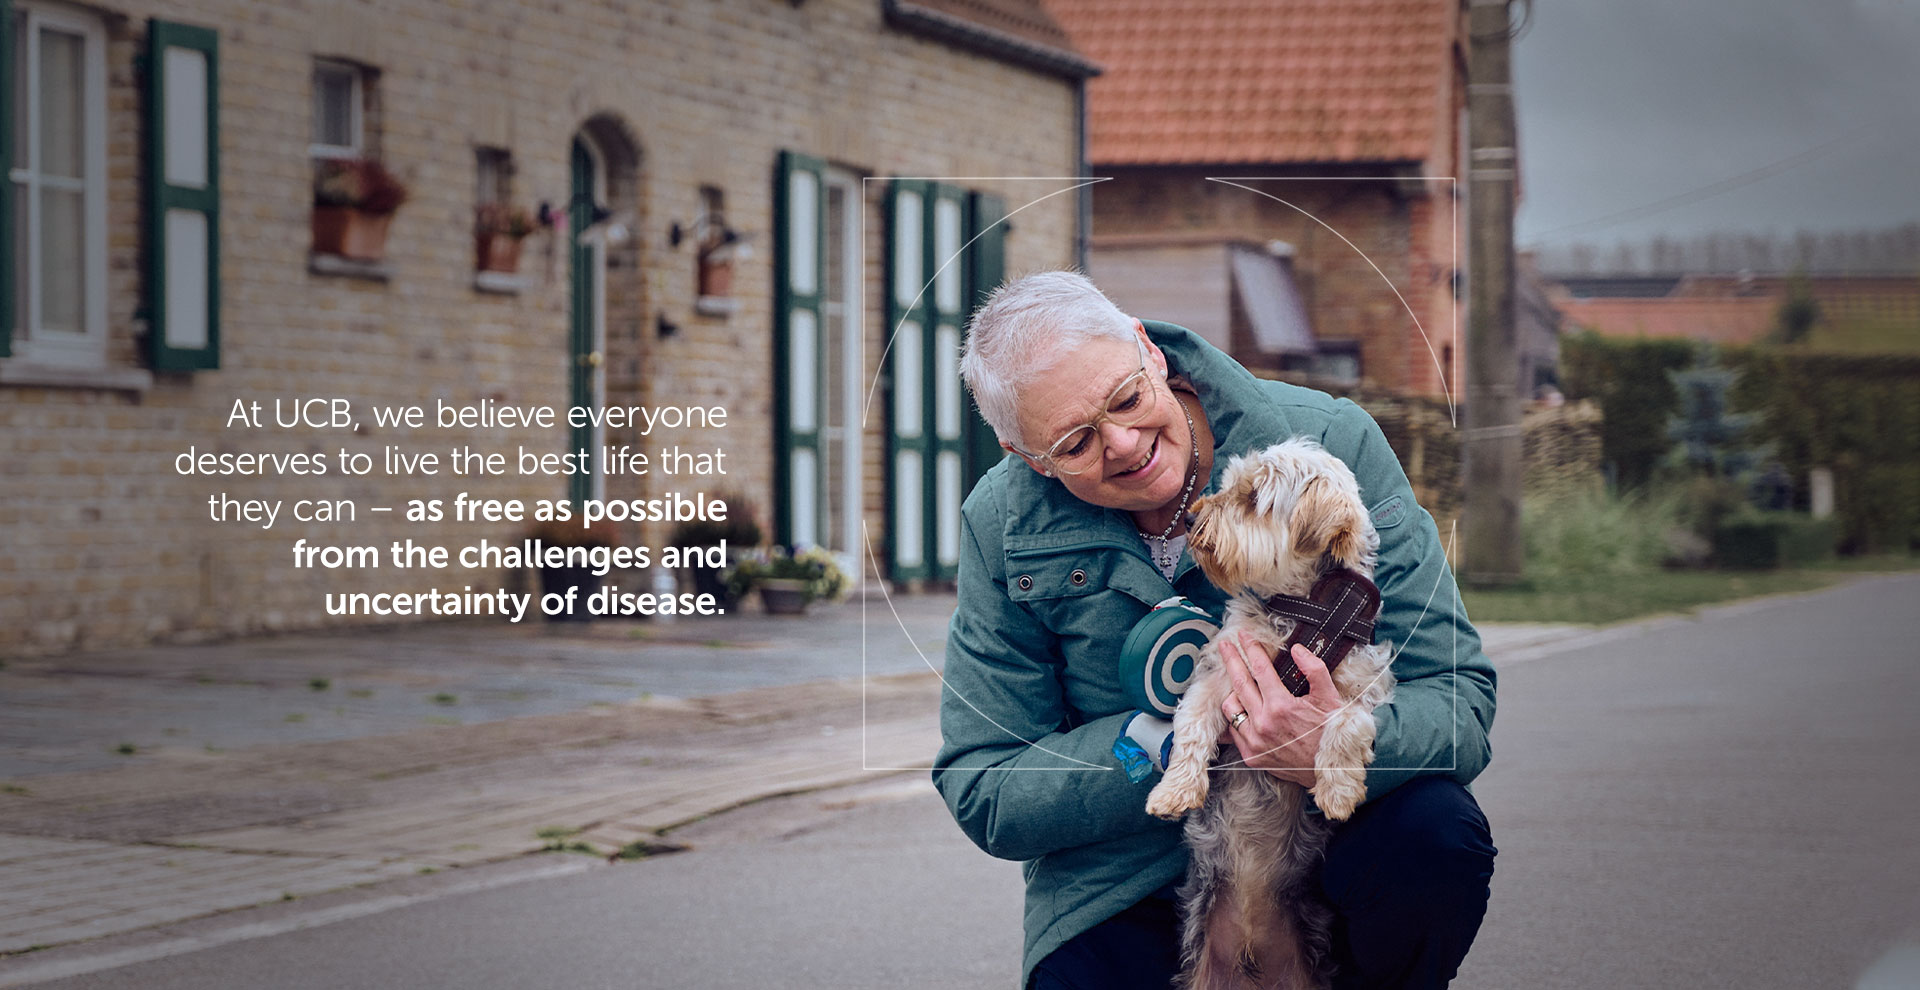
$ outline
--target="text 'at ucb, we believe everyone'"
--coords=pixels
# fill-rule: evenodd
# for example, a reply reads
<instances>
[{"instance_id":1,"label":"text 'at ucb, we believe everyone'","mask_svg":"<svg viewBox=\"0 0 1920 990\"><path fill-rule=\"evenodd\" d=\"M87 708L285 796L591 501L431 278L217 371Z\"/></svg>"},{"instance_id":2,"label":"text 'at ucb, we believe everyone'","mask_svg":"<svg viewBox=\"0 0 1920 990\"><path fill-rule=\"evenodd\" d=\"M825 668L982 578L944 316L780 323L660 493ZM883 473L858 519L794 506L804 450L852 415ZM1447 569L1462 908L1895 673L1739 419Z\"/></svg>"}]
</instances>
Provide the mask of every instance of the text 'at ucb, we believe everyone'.
<instances>
[{"instance_id":1,"label":"text 'at ucb, we believe everyone'","mask_svg":"<svg viewBox=\"0 0 1920 990\"><path fill-rule=\"evenodd\" d=\"M462 405L436 400L431 418L421 405L367 405L375 424L379 427L421 429L431 426L443 429L554 428L564 421L567 426L632 430L644 438L658 429L724 429L728 411L722 406L570 406L563 417L550 405L518 406L484 398L477 403ZM342 398L308 397L272 400L272 425L285 429L302 428L355 430L360 426L351 400ZM236 398L225 426L263 428L268 424L262 401Z\"/></svg>"}]
</instances>

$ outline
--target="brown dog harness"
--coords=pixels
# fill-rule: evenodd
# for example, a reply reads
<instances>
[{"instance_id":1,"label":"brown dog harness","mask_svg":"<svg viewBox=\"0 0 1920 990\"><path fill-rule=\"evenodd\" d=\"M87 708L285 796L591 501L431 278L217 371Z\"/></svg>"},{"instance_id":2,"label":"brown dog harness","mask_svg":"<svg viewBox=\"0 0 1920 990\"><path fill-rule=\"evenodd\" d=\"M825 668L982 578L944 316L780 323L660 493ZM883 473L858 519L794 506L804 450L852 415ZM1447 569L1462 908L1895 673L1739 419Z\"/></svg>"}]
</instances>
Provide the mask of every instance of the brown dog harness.
<instances>
[{"instance_id":1,"label":"brown dog harness","mask_svg":"<svg viewBox=\"0 0 1920 990\"><path fill-rule=\"evenodd\" d=\"M1351 569L1339 568L1322 575L1308 597L1276 595L1264 600L1268 612L1294 620L1295 628L1281 653L1275 659L1275 669L1292 695L1302 697L1309 693L1309 682L1291 658L1292 646L1303 643L1322 660L1330 673L1356 645L1372 645L1381 598L1379 590L1371 580Z\"/></svg>"}]
</instances>

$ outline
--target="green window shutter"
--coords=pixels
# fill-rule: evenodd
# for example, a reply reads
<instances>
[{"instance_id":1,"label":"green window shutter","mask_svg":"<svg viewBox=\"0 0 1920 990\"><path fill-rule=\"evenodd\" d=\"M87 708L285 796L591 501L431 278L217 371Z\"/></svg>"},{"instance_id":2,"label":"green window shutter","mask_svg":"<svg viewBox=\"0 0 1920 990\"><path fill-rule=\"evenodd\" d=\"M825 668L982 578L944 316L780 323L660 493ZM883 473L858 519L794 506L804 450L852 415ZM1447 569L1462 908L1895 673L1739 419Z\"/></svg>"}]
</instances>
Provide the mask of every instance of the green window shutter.
<instances>
[{"instance_id":1,"label":"green window shutter","mask_svg":"<svg viewBox=\"0 0 1920 990\"><path fill-rule=\"evenodd\" d=\"M11 179L12 139L15 130L14 115L16 95L13 91L16 70L13 64L15 45L13 37L13 8L10 0L0 0L0 180L4 180L4 189L0 191L0 254L5 260L0 266L0 357L10 356L15 307L14 286L14 267L21 259L16 258L12 211L15 193Z\"/></svg>"},{"instance_id":2,"label":"green window shutter","mask_svg":"<svg viewBox=\"0 0 1920 990\"><path fill-rule=\"evenodd\" d=\"M961 533L960 507L967 489L965 476L968 400L958 371L965 320L970 307L970 266L966 242L968 198L964 190L936 183L929 196L928 237L931 308L929 325L929 419L932 425L929 513L930 526L928 554L934 578L950 580L957 575Z\"/></svg>"},{"instance_id":3,"label":"green window shutter","mask_svg":"<svg viewBox=\"0 0 1920 990\"><path fill-rule=\"evenodd\" d=\"M960 530L959 511L965 483L966 401L957 368L965 316L969 303L969 263L965 245L967 202L965 191L938 183L902 179L889 184L887 275L890 377L888 477L892 576L896 579L951 579L957 572Z\"/></svg>"},{"instance_id":4,"label":"green window shutter","mask_svg":"<svg viewBox=\"0 0 1920 990\"><path fill-rule=\"evenodd\" d=\"M890 182L887 201L886 291L887 343L884 349L889 386L887 400L888 443L885 470L887 491L890 576L897 581L927 578L931 573L927 544L929 484L926 361L930 300L924 290L930 271L926 263L928 235L926 219L930 186L926 181L901 179Z\"/></svg>"},{"instance_id":5,"label":"green window shutter","mask_svg":"<svg viewBox=\"0 0 1920 990\"><path fill-rule=\"evenodd\" d=\"M986 193L975 192L970 195L967 237L969 244L969 280L966 318L970 320L973 314L1005 277L1005 203L1000 198ZM965 491L970 492L979 479L1005 455L992 429L980 415L969 397L967 423Z\"/></svg>"},{"instance_id":6,"label":"green window shutter","mask_svg":"<svg viewBox=\"0 0 1920 990\"><path fill-rule=\"evenodd\" d=\"M826 384L822 377L823 304L825 296L825 161L786 150L779 155L775 185L774 397L775 460L774 519L776 541L783 544L821 543L820 521L825 480L821 474L821 428L825 420Z\"/></svg>"},{"instance_id":7,"label":"green window shutter","mask_svg":"<svg viewBox=\"0 0 1920 990\"><path fill-rule=\"evenodd\" d=\"M146 64L146 306L150 362L155 369L174 370L219 368L219 239L217 34L213 30L154 19L149 22Z\"/></svg>"}]
</instances>

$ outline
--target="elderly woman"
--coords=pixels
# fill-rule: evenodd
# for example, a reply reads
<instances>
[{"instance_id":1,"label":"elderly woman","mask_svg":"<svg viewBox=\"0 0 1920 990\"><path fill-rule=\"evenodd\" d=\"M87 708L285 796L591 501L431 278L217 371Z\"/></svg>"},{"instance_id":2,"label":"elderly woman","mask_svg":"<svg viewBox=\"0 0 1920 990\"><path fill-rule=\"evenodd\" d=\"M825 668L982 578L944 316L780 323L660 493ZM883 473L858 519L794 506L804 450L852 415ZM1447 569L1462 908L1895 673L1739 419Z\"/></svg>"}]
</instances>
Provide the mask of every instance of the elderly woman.
<instances>
[{"instance_id":1,"label":"elderly woman","mask_svg":"<svg viewBox=\"0 0 1920 990\"><path fill-rule=\"evenodd\" d=\"M958 604L947 641L941 749L932 776L960 827L989 855L1022 861L1027 886L1022 983L1037 988L1166 987L1178 968L1174 889L1188 865L1180 827L1143 811L1157 772L1132 780L1113 753L1124 735L1155 755L1164 724L1134 711L1117 676L1116 659L1127 631L1157 603L1181 594L1218 615L1224 600L1186 553L1182 518L1189 503L1215 485L1229 457L1301 434L1315 439L1354 470L1382 542L1375 577L1384 597L1376 635L1396 647L1394 700L1376 712L1378 731L1365 804L1332 837L1320 880L1336 916L1337 986L1440 987L1453 977L1485 914L1494 851L1484 817L1464 786L1486 766L1496 677L1459 602L1434 522L1420 506L1377 425L1356 404L1307 389L1260 379L1183 327L1128 318L1080 274L1048 271L1005 284L981 307L969 330L961 372L1010 457L987 473L964 504ZM1319 723L1334 698L1293 696L1272 675L1271 657L1253 656L1231 699L1249 715L1229 732L1242 753L1268 753L1249 762L1289 781L1310 784ZM1233 669L1242 654L1227 644L1222 655Z\"/></svg>"}]
</instances>

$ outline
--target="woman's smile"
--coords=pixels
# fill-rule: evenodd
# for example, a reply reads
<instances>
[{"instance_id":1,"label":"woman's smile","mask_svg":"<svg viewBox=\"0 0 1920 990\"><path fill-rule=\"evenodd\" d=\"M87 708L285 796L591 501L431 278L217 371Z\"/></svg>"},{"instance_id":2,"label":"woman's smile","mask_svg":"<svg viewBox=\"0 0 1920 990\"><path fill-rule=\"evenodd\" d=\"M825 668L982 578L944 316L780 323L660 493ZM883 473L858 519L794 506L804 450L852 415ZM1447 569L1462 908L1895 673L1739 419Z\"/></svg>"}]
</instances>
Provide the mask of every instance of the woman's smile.
<instances>
[{"instance_id":1,"label":"woman's smile","mask_svg":"<svg viewBox=\"0 0 1920 990\"><path fill-rule=\"evenodd\" d=\"M1166 435L1162 431L1154 440L1142 457L1137 461L1110 476L1113 480L1131 480L1142 476L1159 461L1158 453L1161 439Z\"/></svg>"}]
</instances>

